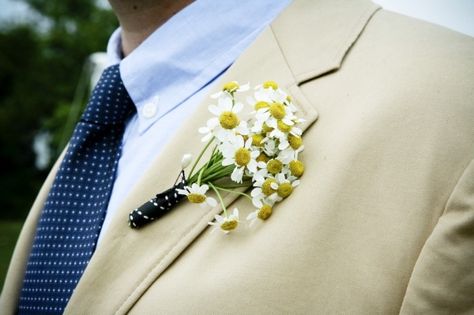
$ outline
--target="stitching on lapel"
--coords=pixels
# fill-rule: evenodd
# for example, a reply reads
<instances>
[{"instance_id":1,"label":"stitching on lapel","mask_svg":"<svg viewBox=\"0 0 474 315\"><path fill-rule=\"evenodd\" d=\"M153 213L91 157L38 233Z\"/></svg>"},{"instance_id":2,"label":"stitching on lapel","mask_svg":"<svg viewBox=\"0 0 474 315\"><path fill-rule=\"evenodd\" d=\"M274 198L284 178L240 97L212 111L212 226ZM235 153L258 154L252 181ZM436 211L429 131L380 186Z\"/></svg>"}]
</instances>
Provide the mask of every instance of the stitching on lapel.
<instances>
[{"instance_id":1,"label":"stitching on lapel","mask_svg":"<svg viewBox=\"0 0 474 315\"><path fill-rule=\"evenodd\" d=\"M314 106L310 103L304 95L299 87L299 84L292 69L289 64L285 54L275 34L272 23L269 27L272 36L274 40L285 63L285 64L292 76L292 83L288 84L285 88L289 93L291 95L297 100L297 106L305 116L315 116L315 120L317 119L318 113ZM305 129L311 125L314 121L306 125L308 123L302 124L306 127L302 128Z\"/></svg>"},{"instance_id":2,"label":"stitching on lapel","mask_svg":"<svg viewBox=\"0 0 474 315\"><path fill-rule=\"evenodd\" d=\"M373 16L382 8L380 7L377 8L371 7L362 13L357 21L347 34L346 37L349 39L346 41L341 43L340 48L337 49L337 53L334 58L334 61L340 63L336 69L339 69L347 55L362 34ZM338 62L338 59L341 60Z\"/></svg>"},{"instance_id":3,"label":"stitching on lapel","mask_svg":"<svg viewBox=\"0 0 474 315\"><path fill-rule=\"evenodd\" d=\"M190 227L190 229L185 232L179 239L167 252L159 261L155 267L150 270L139 284L127 297L124 301L114 313L115 314L122 314L121 310L125 313L127 311L134 305L132 304L126 309L128 303L132 296L136 294L140 294L139 290L143 283L158 269L165 265L164 262L183 241L187 239L190 234L203 220L203 218L207 217L217 209L221 206L219 205L213 208L199 219L198 223ZM150 286L145 286L148 287Z\"/></svg>"},{"instance_id":4,"label":"stitching on lapel","mask_svg":"<svg viewBox=\"0 0 474 315\"><path fill-rule=\"evenodd\" d=\"M335 53L331 63L332 65L321 73L321 69L313 69L297 74L293 74L298 82L301 84L323 76L332 72L339 69L348 53L354 44L359 38L372 17L376 12L382 9L381 7L376 5L372 3L370 7L362 13L353 25L349 30L345 36L347 40L342 42L339 46Z\"/></svg>"},{"instance_id":5,"label":"stitching on lapel","mask_svg":"<svg viewBox=\"0 0 474 315\"><path fill-rule=\"evenodd\" d=\"M284 53L280 44L280 43L277 38L273 28L273 23L269 25L270 32L277 46L284 61L292 76L293 82L293 83L288 85L287 88L289 88L289 86L292 86L297 83L297 80L295 75L292 69L289 64L285 54Z\"/></svg>"},{"instance_id":6,"label":"stitching on lapel","mask_svg":"<svg viewBox=\"0 0 474 315\"><path fill-rule=\"evenodd\" d=\"M206 226L211 219L212 221L214 214L222 212L220 203L203 215L196 224L190 226L190 228L185 232L182 235L179 239L156 264L143 278L133 291L130 293L124 301L114 313L115 314L124 314L132 308L136 301L138 301L140 296L144 294L149 287L159 278L164 271L174 260L168 264L166 261L168 257L172 256L176 248L182 245L188 246L192 243L186 244L189 238L191 237L195 238L205 231L206 227L204 229L200 228L204 223ZM225 203L229 206L239 197L234 197L229 193L223 198ZM147 280L151 282L149 284L145 284L142 289L142 286ZM155 277L152 275L158 273ZM197 233L195 236L192 232ZM159 269L163 269L161 273ZM133 296L138 295L136 298ZM133 302L133 304L129 303Z\"/></svg>"}]
</instances>

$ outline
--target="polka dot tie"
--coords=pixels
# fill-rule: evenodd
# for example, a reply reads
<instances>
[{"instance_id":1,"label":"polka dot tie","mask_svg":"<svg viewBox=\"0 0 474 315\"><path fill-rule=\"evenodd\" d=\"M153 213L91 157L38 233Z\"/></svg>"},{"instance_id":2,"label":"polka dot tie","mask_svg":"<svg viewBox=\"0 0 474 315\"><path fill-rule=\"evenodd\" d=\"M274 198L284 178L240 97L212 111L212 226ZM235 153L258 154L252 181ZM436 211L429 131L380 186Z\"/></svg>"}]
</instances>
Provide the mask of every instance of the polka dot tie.
<instances>
[{"instance_id":1,"label":"polka dot tie","mask_svg":"<svg viewBox=\"0 0 474 315\"><path fill-rule=\"evenodd\" d=\"M119 64L105 69L73 134L66 153L45 203L38 226L27 266L19 303L18 314L62 314L70 298L94 251L99 233L104 219L114 179L116 168L120 154L125 121L135 109L134 105L123 85L119 71Z\"/></svg>"}]
</instances>

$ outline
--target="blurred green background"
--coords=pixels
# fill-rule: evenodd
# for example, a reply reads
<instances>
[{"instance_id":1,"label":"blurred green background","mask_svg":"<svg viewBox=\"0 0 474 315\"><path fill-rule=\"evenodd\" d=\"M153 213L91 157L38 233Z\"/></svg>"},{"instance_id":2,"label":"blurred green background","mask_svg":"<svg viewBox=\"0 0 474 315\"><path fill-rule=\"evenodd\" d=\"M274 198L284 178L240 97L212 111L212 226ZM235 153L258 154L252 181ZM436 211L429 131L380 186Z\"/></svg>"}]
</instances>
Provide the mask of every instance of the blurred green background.
<instances>
[{"instance_id":1,"label":"blurred green background","mask_svg":"<svg viewBox=\"0 0 474 315\"><path fill-rule=\"evenodd\" d=\"M90 72L89 57L94 52L105 51L108 38L118 25L116 19L106 2L93 0L0 0L0 31L0 171L0 284L3 288L4 278L14 246L24 220L35 197L51 166L67 141L89 93Z\"/></svg>"}]
</instances>

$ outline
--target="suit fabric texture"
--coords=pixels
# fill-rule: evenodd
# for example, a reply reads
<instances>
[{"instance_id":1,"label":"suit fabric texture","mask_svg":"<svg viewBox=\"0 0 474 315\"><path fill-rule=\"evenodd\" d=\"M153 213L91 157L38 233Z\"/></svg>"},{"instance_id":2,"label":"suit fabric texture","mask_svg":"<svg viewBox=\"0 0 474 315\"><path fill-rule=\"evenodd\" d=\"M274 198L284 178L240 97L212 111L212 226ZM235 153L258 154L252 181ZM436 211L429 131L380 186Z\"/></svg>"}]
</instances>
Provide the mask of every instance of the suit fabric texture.
<instances>
[{"instance_id":1,"label":"suit fabric texture","mask_svg":"<svg viewBox=\"0 0 474 315\"><path fill-rule=\"evenodd\" d=\"M293 98L306 122L303 126L305 147L302 157L307 167L301 184L288 199L277 205L271 218L264 223L226 236L212 232L208 225L220 208L202 208L184 203L156 222L140 230L131 230L126 223L128 213L158 192L168 188L176 176L182 154L189 152L197 154L202 146L197 129L209 118L206 99L157 158L150 170L130 192L96 250L65 310L66 314L437 314L474 314L474 308L474 71L474 40L467 36L427 23L386 11L368 1L293 1L241 56L214 87L217 92L223 82L233 80L256 83L271 79L277 81ZM26 263L40 212L58 167L57 162L35 201L19 239L3 290L0 306L3 314L15 313ZM247 201L229 194L224 202L239 208L243 218L254 209Z\"/></svg>"}]
</instances>

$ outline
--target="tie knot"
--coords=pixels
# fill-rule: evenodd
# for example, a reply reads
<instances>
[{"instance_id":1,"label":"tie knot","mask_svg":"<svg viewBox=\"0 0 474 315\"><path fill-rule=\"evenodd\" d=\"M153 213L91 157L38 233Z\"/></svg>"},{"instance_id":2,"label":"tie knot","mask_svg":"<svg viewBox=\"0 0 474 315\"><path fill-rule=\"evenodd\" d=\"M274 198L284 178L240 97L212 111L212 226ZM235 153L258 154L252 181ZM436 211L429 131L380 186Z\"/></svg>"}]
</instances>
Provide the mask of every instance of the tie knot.
<instances>
[{"instance_id":1,"label":"tie knot","mask_svg":"<svg viewBox=\"0 0 474 315\"><path fill-rule=\"evenodd\" d=\"M102 74L101 77L93 90L91 97L81 118L81 121L90 123L110 125L113 124L120 124L124 123L131 113L135 111L135 106L124 86L120 75L119 64L116 64L105 69Z\"/></svg>"}]
</instances>

